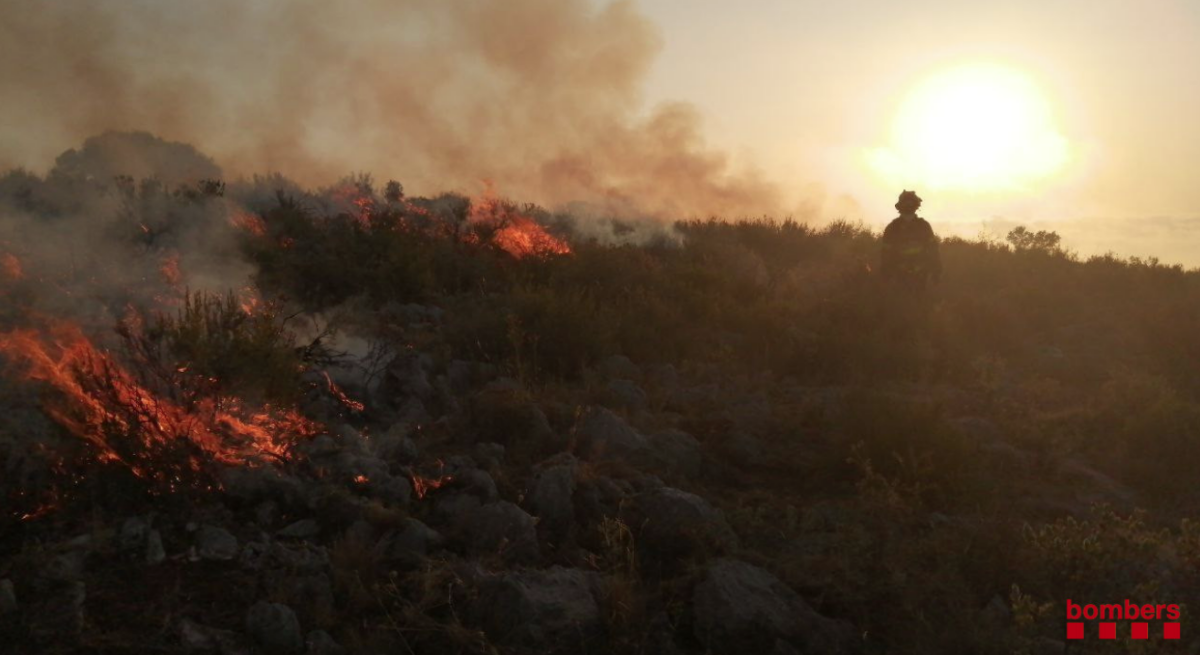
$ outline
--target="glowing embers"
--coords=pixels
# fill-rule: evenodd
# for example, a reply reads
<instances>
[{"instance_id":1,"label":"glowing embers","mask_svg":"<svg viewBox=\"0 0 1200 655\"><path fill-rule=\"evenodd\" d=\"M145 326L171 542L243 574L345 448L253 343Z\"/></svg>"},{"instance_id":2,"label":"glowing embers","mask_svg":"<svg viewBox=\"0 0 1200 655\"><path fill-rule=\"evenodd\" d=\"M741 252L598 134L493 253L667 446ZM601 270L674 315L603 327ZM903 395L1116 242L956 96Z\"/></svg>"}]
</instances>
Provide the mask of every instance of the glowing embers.
<instances>
[{"instance_id":1,"label":"glowing embers","mask_svg":"<svg viewBox=\"0 0 1200 655\"><path fill-rule=\"evenodd\" d=\"M263 219L258 215L245 210L237 210L232 213L229 220L236 227L256 237L265 237L267 233L267 226Z\"/></svg>"},{"instance_id":2,"label":"glowing embers","mask_svg":"<svg viewBox=\"0 0 1200 655\"><path fill-rule=\"evenodd\" d=\"M444 474L444 464L442 460L437 460L436 464L438 469L437 473L427 476L419 474L415 471L411 473L411 480L414 491L418 499L423 499L430 491L435 490L453 481L453 476L449 474Z\"/></svg>"},{"instance_id":3,"label":"glowing embers","mask_svg":"<svg viewBox=\"0 0 1200 655\"><path fill-rule=\"evenodd\" d=\"M20 259L10 253L5 252L0 254L0 278L6 278L10 280L19 280L24 278L24 271Z\"/></svg>"}]
</instances>

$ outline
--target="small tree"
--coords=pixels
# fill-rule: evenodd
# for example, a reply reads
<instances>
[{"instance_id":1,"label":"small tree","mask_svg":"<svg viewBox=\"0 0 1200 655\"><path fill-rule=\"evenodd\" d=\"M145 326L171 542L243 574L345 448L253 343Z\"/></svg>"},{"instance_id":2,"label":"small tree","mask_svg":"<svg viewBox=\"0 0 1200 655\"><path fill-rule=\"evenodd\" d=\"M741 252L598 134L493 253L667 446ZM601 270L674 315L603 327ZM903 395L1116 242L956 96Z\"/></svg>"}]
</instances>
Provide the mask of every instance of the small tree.
<instances>
[{"instance_id":1,"label":"small tree","mask_svg":"<svg viewBox=\"0 0 1200 655\"><path fill-rule=\"evenodd\" d=\"M1033 232L1022 226L1018 226L1010 231L1006 237L1006 241L1019 251L1039 251L1047 253L1056 253L1061 250L1060 246L1061 238L1056 232L1044 230Z\"/></svg>"},{"instance_id":2,"label":"small tree","mask_svg":"<svg viewBox=\"0 0 1200 655\"><path fill-rule=\"evenodd\" d=\"M391 180L386 184L384 197L387 202L394 204L399 203L404 197L403 186L397 181Z\"/></svg>"}]
</instances>

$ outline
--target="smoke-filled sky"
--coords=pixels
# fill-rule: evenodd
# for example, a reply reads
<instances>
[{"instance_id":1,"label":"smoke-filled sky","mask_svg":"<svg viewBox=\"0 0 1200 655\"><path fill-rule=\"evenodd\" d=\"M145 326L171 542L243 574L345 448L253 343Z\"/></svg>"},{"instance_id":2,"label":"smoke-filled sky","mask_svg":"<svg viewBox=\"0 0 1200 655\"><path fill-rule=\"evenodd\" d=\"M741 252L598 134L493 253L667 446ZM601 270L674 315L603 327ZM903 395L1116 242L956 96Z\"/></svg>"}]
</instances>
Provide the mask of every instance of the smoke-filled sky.
<instances>
[{"instance_id":1,"label":"smoke-filled sky","mask_svg":"<svg viewBox=\"0 0 1200 655\"><path fill-rule=\"evenodd\" d=\"M146 130L167 139L190 143L214 158L228 177L276 170L307 184L328 183L354 170L401 180L412 192L479 191L485 178L507 195L553 205L579 200L610 211L687 215L790 215L816 221L845 217L879 225L894 213L891 206L900 188L917 188L926 201L923 213L944 233L1002 232L1018 223L1060 230L1067 245L1085 253L1109 251L1200 265L1200 192L1192 164L1200 158L1200 87L1194 75L1200 52L1200 3L1178 0L1133 3L1116 0L1017 0L1001 3L769 0L738 3L670 0L353 0L335 3L306 0L128 0L124 2L0 0L0 168L22 166L44 173L58 154L105 130Z\"/></svg>"}]
</instances>

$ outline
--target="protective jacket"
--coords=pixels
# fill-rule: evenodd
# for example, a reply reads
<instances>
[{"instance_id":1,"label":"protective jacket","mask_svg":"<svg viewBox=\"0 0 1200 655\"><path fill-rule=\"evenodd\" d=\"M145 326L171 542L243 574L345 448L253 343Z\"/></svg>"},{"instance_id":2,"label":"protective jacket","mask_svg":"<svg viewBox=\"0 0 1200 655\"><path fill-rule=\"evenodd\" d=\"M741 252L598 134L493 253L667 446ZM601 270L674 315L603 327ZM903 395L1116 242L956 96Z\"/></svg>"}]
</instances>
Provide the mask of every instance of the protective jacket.
<instances>
[{"instance_id":1,"label":"protective jacket","mask_svg":"<svg viewBox=\"0 0 1200 655\"><path fill-rule=\"evenodd\" d=\"M917 284L922 286L929 282L936 281L940 278L941 266L937 238L928 222L914 214L902 215L886 226L882 239L881 274L886 278Z\"/></svg>"}]
</instances>

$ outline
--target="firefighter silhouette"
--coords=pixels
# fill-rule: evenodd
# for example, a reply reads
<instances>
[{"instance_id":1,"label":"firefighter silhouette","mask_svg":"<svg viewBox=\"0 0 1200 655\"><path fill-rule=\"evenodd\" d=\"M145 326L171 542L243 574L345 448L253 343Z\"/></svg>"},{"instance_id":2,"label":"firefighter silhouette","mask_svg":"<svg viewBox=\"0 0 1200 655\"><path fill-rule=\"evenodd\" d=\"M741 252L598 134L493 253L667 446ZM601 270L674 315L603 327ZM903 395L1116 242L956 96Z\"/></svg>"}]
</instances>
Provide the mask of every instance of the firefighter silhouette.
<instances>
[{"instance_id":1,"label":"firefighter silhouette","mask_svg":"<svg viewBox=\"0 0 1200 655\"><path fill-rule=\"evenodd\" d=\"M916 214L923 200L913 191L904 190L895 205L901 214L887 225L882 236L882 251L880 273L886 279L897 283L904 288L923 291L927 286L940 280L941 266L937 238L928 222Z\"/></svg>"}]
</instances>

